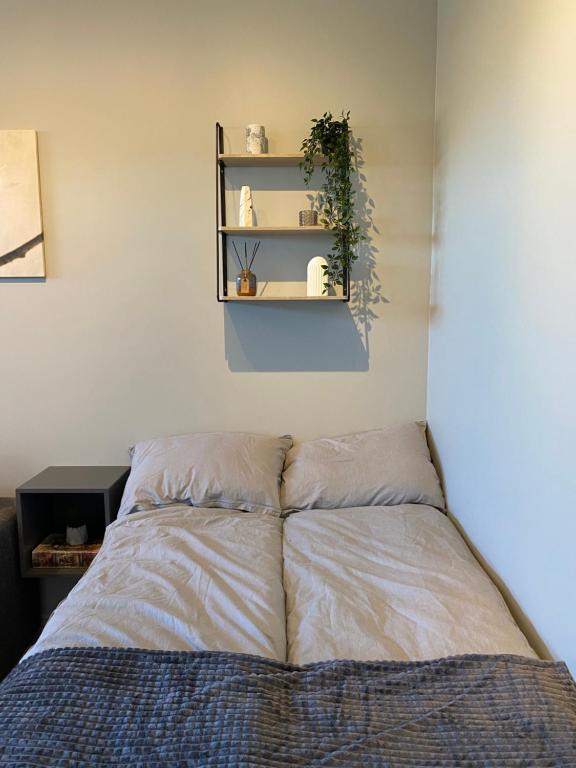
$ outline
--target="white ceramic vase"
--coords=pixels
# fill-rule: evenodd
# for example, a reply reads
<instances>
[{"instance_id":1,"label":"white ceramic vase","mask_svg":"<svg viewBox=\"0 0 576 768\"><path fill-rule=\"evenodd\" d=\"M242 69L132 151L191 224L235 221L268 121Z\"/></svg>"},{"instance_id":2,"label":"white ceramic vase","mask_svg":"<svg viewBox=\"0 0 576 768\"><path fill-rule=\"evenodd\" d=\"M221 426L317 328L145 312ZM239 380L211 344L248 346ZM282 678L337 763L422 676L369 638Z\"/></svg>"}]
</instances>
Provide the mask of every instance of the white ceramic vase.
<instances>
[{"instance_id":1,"label":"white ceramic vase","mask_svg":"<svg viewBox=\"0 0 576 768\"><path fill-rule=\"evenodd\" d=\"M265 128L263 125L251 124L246 127L246 151L250 154L262 154L266 152L266 147Z\"/></svg>"},{"instance_id":2,"label":"white ceramic vase","mask_svg":"<svg viewBox=\"0 0 576 768\"><path fill-rule=\"evenodd\" d=\"M320 256L318 256L311 259L308 264L307 271L307 296L322 296L324 293L324 286L325 280L324 276L325 272L323 267L328 265L326 259Z\"/></svg>"},{"instance_id":3,"label":"white ceramic vase","mask_svg":"<svg viewBox=\"0 0 576 768\"><path fill-rule=\"evenodd\" d=\"M240 194L239 219L239 227L250 227L254 226L254 215L253 211L251 190L249 186L242 186Z\"/></svg>"}]
</instances>

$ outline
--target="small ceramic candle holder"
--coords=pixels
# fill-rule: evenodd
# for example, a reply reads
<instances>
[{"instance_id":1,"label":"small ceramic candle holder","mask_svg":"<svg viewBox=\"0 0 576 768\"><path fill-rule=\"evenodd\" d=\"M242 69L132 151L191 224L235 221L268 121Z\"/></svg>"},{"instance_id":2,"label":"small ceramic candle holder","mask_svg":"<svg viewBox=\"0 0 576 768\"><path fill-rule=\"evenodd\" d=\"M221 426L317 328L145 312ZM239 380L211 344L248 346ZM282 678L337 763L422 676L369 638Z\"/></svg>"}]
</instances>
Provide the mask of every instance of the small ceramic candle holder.
<instances>
[{"instance_id":1,"label":"small ceramic candle holder","mask_svg":"<svg viewBox=\"0 0 576 768\"><path fill-rule=\"evenodd\" d=\"M66 531L66 543L71 546L76 546L80 545L85 544L88 540L87 526L85 524L78 527L67 526Z\"/></svg>"}]
</instances>

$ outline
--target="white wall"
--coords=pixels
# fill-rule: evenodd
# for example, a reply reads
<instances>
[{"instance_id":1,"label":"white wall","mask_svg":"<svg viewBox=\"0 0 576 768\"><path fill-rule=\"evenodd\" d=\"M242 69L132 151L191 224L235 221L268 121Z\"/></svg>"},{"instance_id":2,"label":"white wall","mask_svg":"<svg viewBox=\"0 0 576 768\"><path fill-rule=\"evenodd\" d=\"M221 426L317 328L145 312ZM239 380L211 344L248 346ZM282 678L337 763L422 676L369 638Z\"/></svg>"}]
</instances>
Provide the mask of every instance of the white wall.
<instances>
[{"instance_id":1,"label":"white wall","mask_svg":"<svg viewBox=\"0 0 576 768\"><path fill-rule=\"evenodd\" d=\"M487 0L479 2L440 0L438 17L436 195L429 367L428 417L444 473L449 506L484 557L506 584L553 655L565 658L576 671L576 614L573 607L576 582L576 423L574 407L576 352L576 87L576 4L571 0Z\"/></svg>"},{"instance_id":2,"label":"white wall","mask_svg":"<svg viewBox=\"0 0 576 768\"><path fill-rule=\"evenodd\" d=\"M48 277L45 283L0 283L0 493L11 493L16 485L49 464L126 462L126 446L143 437L191 430L244 429L295 434L300 437L374 427L386 423L424 417L425 409L434 100L435 3L428 0L363 0L360 6L343 0L293 0L289 3L169 0L0 0L0 128L38 129ZM275 151L296 151L312 116L349 107L356 135L363 139L365 186L374 201L373 232L377 276L390 303L311 306L296 305L223 307L215 301L214 123L218 120L229 127L264 122ZM363 309L376 313L367 335Z\"/></svg>"}]
</instances>

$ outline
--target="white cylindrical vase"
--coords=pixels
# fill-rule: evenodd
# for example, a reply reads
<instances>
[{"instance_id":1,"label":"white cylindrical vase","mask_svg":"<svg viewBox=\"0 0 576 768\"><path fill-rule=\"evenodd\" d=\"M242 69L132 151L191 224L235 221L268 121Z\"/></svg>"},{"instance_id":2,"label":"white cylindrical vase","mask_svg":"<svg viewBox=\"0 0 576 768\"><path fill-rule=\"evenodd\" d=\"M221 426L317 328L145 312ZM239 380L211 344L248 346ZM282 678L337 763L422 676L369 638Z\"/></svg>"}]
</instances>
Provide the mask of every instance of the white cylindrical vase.
<instances>
[{"instance_id":1,"label":"white cylindrical vase","mask_svg":"<svg viewBox=\"0 0 576 768\"><path fill-rule=\"evenodd\" d=\"M266 153L266 145L265 128L263 125L251 124L246 127L246 151L250 154L262 154Z\"/></svg>"},{"instance_id":2,"label":"white cylindrical vase","mask_svg":"<svg viewBox=\"0 0 576 768\"><path fill-rule=\"evenodd\" d=\"M325 271L322 267L327 266L327 262L325 258L318 256L311 259L308 264L307 271L307 296L322 296L325 292Z\"/></svg>"}]
</instances>

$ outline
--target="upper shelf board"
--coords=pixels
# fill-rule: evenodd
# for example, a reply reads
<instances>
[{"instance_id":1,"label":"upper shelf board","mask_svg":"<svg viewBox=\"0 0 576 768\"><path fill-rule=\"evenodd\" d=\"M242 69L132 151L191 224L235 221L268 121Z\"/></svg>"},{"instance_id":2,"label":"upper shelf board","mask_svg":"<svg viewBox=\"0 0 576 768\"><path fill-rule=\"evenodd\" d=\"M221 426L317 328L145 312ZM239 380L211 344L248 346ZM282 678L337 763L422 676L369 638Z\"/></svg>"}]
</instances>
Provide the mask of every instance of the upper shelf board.
<instances>
[{"instance_id":1,"label":"upper shelf board","mask_svg":"<svg viewBox=\"0 0 576 768\"><path fill-rule=\"evenodd\" d=\"M245 167L249 166L254 167L280 167L297 166L304 160L304 153L278 154L245 154L219 154L218 157L220 163L225 166L232 167ZM316 165L320 165L327 159L323 156L317 156L314 161Z\"/></svg>"}]
</instances>

